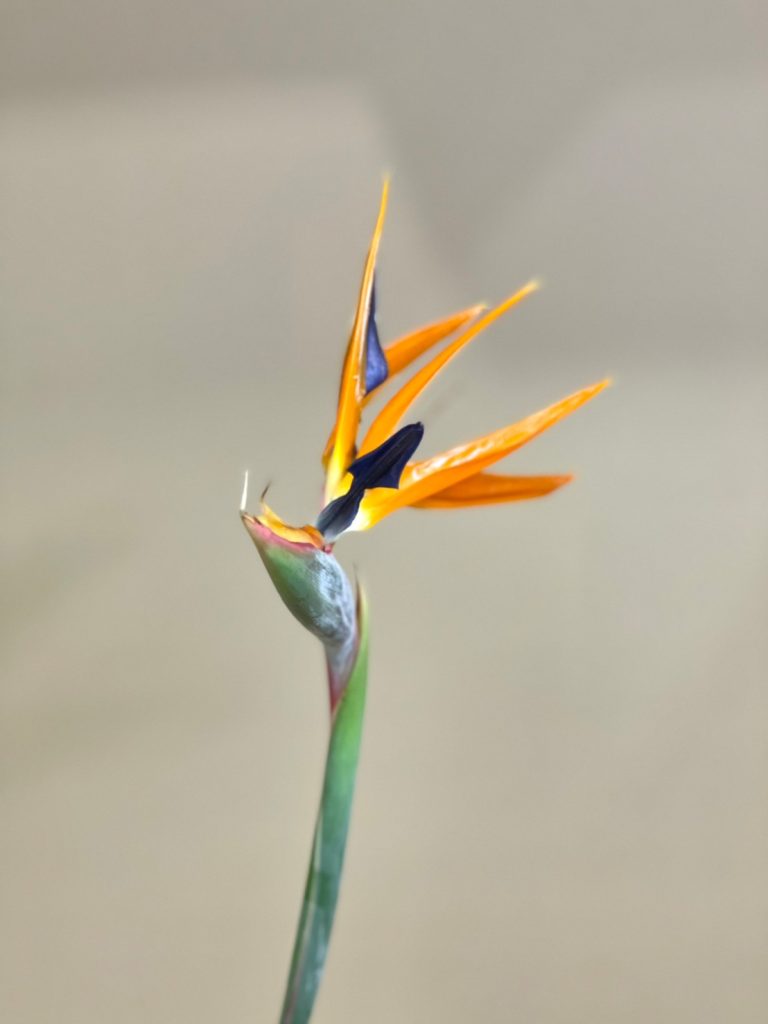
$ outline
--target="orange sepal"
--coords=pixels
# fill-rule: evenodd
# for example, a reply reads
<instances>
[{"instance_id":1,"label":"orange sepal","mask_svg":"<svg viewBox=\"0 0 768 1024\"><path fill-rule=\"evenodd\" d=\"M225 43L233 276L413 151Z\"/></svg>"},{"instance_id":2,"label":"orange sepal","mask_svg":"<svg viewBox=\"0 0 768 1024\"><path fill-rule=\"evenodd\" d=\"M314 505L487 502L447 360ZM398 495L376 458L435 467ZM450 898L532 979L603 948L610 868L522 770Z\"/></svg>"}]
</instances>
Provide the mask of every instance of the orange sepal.
<instances>
[{"instance_id":1,"label":"orange sepal","mask_svg":"<svg viewBox=\"0 0 768 1024\"><path fill-rule=\"evenodd\" d=\"M422 327L390 343L384 349L389 372L388 379L400 372L435 345L485 311L487 307L483 304L477 304L441 320Z\"/></svg>"},{"instance_id":2,"label":"orange sepal","mask_svg":"<svg viewBox=\"0 0 768 1024\"><path fill-rule=\"evenodd\" d=\"M360 454L365 454L376 448L394 433L406 411L437 374L463 347L471 341L488 326L538 288L537 282L530 282L499 305L480 318L448 346L442 350L425 366L415 374L390 400L373 421L360 448Z\"/></svg>"},{"instance_id":3,"label":"orange sepal","mask_svg":"<svg viewBox=\"0 0 768 1024\"><path fill-rule=\"evenodd\" d=\"M412 503L412 507L427 509L443 509L495 504L532 499L545 496L570 482L574 478L569 474L558 475L516 476L486 473L483 472L468 478L418 501Z\"/></svg>"},{"instance_id":4,"label":"orange sepal","mask_svg":"<svg viewBox=\"0 0 768 1024\"><path fill-rule=\"evenodd\" d=\"M360 419L365 386L364 358L366 330L377 255L387 207L389 182L387 178L383 185L379 211L370 246L366 259L356 312L343 366L341 379L333 446L328 462L326 485L326 499L335 493L339 483L353 457L355 442Z\"/></svg>"},{"instance_id":5,"label":"orange sepal","mask_svg":"<svg viewBox=\"0 0 768 1024\"><path fill-rule=\"evenodd\" d=\"M400 488L396 491L379 489L368 492L362 501L356 529L366 529L398 508L416 504L482 471L519 448L600 393L611 382L606 379L579 391L552 405L516 423L430 458L407 466L402 476Z\"/></svg>"}]
</instances>

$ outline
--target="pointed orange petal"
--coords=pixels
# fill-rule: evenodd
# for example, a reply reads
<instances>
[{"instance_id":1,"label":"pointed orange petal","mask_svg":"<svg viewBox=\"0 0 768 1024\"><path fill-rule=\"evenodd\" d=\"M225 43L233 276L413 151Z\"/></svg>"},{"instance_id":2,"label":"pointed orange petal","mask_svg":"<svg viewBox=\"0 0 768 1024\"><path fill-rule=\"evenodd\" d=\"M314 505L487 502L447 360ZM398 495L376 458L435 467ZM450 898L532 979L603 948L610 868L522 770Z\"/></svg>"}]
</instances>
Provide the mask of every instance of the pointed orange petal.
<instances>
[{"instance_id":1,"label":"pointed orange petal","mask_svg":"<svg viewBox=\"0 0 768 1024\"><path fill-rule=\"evenodd\" d=\"M360 454L366 454L382 443L394 432L408 408L436 375L461 349L498 318L538 288L537 282L530 282L494 309L485 314L413 376L393 397L380 412L371 425L360 449Z\"/></svg>"},{"instance_id":2,"label":"pointed orange petal","mask_svg":"<svg viewBox=\"0 0 768 1024\"><path fill-rule=\"evenodd\" d=\"M328 461L326 487L326 498L334 493L352 458L364 394L365 376L363 362L364 357L366 328L377 255L385 218L388 196L389 182L386 178L383 186L378 217L365 263L358 303L342 371L333 447Z\"/></svg>"},{"instance_id":3,"label":"pointed orange petal","mask_svg":"<svg viewBox=\"0 0 768 1024\"><path fill-rule=\"evenodd\" d=\"M482 303L453 314L449 317L422 327L392 342L384 348L389 371L388 380L395 376L432 347L453 333L469 321L480 315L487 308ZM322 457L322 465L326 467L334 445L336 435L334 427L326 443ZM363 407L377 393L378 389L374 389L363 398Z\"/></svg>"},{"instance_id":4,"label":"pointed orange petal","mask_svg":"<svg viewBox=\"0 0 768 1024\"><path fill-rule=\"evenodd\" d=\"M573 479L571 475L561 475L515 476L485 473L481 472L418 501L412 503L412 507L425 508L456 508L509 502L536 498L544 496L565 485Z\"/></svg>"},{"instance_id":5,"label":"pointed orange petal","mask_svg":"<svg viewBox=\"0 0 768 1024\"><path fill-rule=\"evenodd\" d=\"M482 471L519 448L600 393L611 381L606 379L579 391L523 420L431 458L407 466L403 474L400 489L396 491L372 490L364 498L360 508L358 529L365 529L400 507L415 504Z\"/></svg>"},{"instance_id":6,"label":"pointed orange petal","mask_svg":"<svg viewBox=\"0 0 768 1024\"><path fill-rule=\"evenodd\" d=\"M483 304L477 304L441 320L422 327L390 343L384 348L389 371L389 379L400 372L436 344L485 311L487 307Z\"/></svg>"}]
</instances>

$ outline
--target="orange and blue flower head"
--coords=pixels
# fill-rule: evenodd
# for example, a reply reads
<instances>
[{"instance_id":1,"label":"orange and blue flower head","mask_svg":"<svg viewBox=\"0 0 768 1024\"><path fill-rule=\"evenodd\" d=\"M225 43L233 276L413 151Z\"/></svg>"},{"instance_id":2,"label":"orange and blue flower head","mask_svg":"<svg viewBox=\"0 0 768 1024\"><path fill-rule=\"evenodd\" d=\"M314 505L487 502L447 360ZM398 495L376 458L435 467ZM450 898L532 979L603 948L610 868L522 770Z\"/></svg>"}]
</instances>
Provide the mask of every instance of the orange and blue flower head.
<instances>
[{"instance_id":1,"label":"orange and blue flower head","mask_svg":"<svg viewBox=\"0 0 768 1024\"><path fill-rule=\"evenodd\" d=\"M491 310L476 305L414 331L384 347L380 342L376 318L376 265L388 199L388 182L384 184L378 216L366 261L355 315L342 370L335 423L322 456L325 470L325 503L313 526L290 527L262 502L259 516L242 515L250 533L266 531L288 543L328 550L343 532L368 529L398 508L455 508L517 501L545 496L572 480L568 474L527 476L488 473L490 467L596 396L610 381L604 380L583 389L522 420L437 455L420 460L413 460L425 431L420 421L401 425L409 409L441 369L487 327L537 289L537 283L531 281ZM383 406L358 441L364 407L394 377L451 335L456 336L414 374Z\"/></svg>"}]
</instances>

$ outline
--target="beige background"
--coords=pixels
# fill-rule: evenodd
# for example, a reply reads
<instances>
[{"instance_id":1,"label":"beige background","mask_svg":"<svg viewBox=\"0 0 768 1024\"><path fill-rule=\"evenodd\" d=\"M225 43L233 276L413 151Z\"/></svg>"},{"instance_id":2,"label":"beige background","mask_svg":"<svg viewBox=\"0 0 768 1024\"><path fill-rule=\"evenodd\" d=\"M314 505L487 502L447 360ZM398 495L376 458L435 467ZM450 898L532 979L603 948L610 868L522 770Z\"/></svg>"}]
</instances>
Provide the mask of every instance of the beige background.
<instances>
[{"instance_id":1,"label":"beige background","mask_svg":"<svg viewBox=\"0 0 768 1024\"><path fill-rule=\"evenodd\" d=\"M303 880L326 731L321 653L281 607L236 516L242 470L273 484L273 504L298 522L315 513L320 451L333 411L337 374L383 168L394 172L391 211L381 258L380 324L385 338L477 299L497 300L536 273L548 287L461 357L421 403L427 452L492 429L611 372L617 387L513 460L524 471L577 470L578 483L547 502L462 513L406 513L338 546L343 561L358 566L371 595L374 631L370 702L344 895L316 1024L492 1021L496 1024L756 1024L768 1019L768 594L767 121L764 4L635 3L292 5L4 0L0 68L4 100L0 130L4 595L0 751L0 1020L13 1024L229 1024L276 1020Z\"/></svg>"}]
</instances>

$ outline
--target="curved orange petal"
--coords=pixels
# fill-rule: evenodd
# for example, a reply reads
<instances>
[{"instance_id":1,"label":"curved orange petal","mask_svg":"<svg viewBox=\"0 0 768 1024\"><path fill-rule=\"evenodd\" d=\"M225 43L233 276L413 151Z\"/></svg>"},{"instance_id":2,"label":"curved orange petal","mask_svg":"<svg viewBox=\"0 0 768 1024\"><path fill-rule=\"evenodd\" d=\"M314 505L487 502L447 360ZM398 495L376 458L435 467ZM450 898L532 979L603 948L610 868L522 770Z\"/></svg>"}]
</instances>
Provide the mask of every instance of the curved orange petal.
<instances>
[{"instance_id":1,"label":"curved orange petal","mask_svg":"<svg viewBox=\"0 0 768 1024\"><path fill-rule=\"evenodd\" d=\"M390 343L384 348L389 371L389 379L400 372L436 344L488 309L485 304L478 304L453 314L446 318L424 326Z\"/></svg>"},{"instance_id":2,"label":"curved orange petal","mask_svg":"<svg viewBox=\"0 0 768 1024\"><path fill-rule=\"evenodd\" d=\"M569 483L574 478L569 474L557 475L517 476L494 474L481 472L418 501L412 503L412 507L428 509L443 508L456 508L503 503L542 497Z\"/></svg>"},{"instance_id":3,"label":"curved orange petal","mask_svg":"<svg viewBox=\"0 0 768 1024\"><path fill-rule=\"evenodd\" d=\"M495 308L484 315L473 324L453 342L445 348L411 378L389 401L374 420L370 427L360 448L360 454L366 454L380 445L394 432L408 408L436 375L461 349L498 318L538 288L538 283L530 282Z\"/></svg>"},{"instance_id":4,"label":"curved orange petal","mask_svg":"<svg viewBox=\"0 0 768 1024\"><path fill-rule=\"evenodd\" d=\"M398 491L373 490L367 493L361 504L359 516L354 528L365 530L398 508L415 504L482 471L519 448L600 393L611 381L606 379L579 391L544 409L516 423L430 458L407 466Z\"/></svg>"},{"instance_id":5,"label":"curved orange petal","mask_svg":"<svg viewBox=\"0 0 768 1024\"><path fill-rule=\"evenodd\" d=\"M479 304L454 314L444 319L424 326L392 342L384 348L389 372L387 380L391 379L436 344L443 340L486 309L485 304ZM334 427L326 443L322 458L323 467L327 465L336 436ZM378 387L365 395L362 403L364 407L372 397L378 393Z\"/></svg>"},{"instance_id":6,"label":"curved orange petal","mask_svg":"<svg viewBox=\"0 0 768 1024\"><path fill-rule=\"evenodd\" d=\"M355 441L360 419L365 383L364 360L366 327L377 255L385 217L388 197L389 183L387 178L383 185L379 211L372 239L366 259L356 312L343 366L341 379L333 446L328 462L326 484L326 499L333 494L353 457Z\"/></svg>"}]
</instances>

